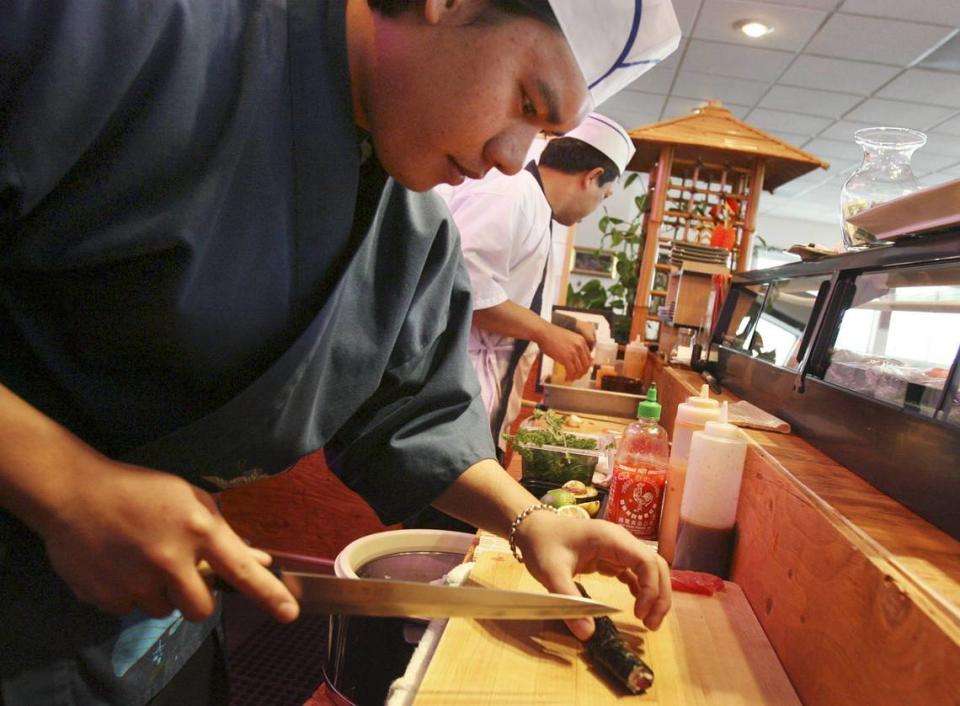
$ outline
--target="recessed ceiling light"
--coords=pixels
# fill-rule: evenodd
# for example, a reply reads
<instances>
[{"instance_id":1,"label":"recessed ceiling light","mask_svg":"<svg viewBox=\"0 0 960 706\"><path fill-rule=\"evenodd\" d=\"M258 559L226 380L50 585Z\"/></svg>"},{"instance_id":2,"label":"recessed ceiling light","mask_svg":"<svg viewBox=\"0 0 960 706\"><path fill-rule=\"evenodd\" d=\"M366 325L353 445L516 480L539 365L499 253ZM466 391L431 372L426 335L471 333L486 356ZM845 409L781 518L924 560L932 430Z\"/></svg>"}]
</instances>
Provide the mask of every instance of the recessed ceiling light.
<instances>
[{"instance_id":1,"label":"recessed ceiling light","mask_svg":"<svg viewBox=\"0 0 960 706\"><path fill-rule=\"evenodd\" d=\"M741 20L733 24L735 28L750 38L758 38L767 35L775 30L772 26L757 20Z\"/></svg>"}]
</instances>

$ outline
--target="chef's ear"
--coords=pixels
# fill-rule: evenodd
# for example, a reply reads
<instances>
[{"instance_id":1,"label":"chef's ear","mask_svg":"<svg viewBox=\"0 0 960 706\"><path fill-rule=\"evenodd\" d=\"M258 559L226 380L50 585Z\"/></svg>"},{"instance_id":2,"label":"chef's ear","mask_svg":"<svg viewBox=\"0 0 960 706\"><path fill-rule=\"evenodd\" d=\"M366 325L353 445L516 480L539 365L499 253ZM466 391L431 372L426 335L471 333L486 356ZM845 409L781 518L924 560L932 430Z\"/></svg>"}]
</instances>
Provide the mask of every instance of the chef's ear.
<instances>
[{"instance_id":1,"label":"chef's ear","mask_svg":"<svg viewBox=\"0 0 960 706\"><path fill-rule=\"evenodd\" d=\"M605 172L604 167L596 167L584 173L584 186L588 187L595 182L597 186L600 186L600 181Z\"/></svg>"},{"instance_id":2,"label":"chef's ear","mask_svg":"<svg viewBox=\"0 0 960 706\"><path fill-rule=\"evenodd\" d=\"M484 8L485 3L480 0L425 0L424 7L424 16L428 24L438 25L442 24L455 26L469 24L475 21Z\"/></svg>"}]
</instances>

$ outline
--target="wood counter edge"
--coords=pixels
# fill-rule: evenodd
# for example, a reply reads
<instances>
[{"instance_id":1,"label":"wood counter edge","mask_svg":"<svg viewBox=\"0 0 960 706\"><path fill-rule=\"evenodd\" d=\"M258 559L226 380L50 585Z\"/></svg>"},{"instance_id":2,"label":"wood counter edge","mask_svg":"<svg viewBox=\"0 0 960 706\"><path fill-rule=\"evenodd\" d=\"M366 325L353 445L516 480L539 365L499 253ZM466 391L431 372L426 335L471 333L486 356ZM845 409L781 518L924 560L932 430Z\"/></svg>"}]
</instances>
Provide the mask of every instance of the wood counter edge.
<instances>
[{"instance_id":1,"label":"wood counter edge","mask_svg":"<svg viewBox=\"0 0 960 706\"><path fill-rule=\"evenodd\" d=\"M901 704L960 703L960 544L795 436L745 430L750 442L737 516L738 539L731 578L741 586L803 702L810 704L892 703ZM660 365L655 372L668 430L672 430L676 405L699 390L700 378L693 372ZM889 514L889 523L912 536L878 532L876 513ZM930 576L924 576L916 567L931 563ZM726 393L719 397L733 402L736 398Z\"/></svg>"}]
</instances>

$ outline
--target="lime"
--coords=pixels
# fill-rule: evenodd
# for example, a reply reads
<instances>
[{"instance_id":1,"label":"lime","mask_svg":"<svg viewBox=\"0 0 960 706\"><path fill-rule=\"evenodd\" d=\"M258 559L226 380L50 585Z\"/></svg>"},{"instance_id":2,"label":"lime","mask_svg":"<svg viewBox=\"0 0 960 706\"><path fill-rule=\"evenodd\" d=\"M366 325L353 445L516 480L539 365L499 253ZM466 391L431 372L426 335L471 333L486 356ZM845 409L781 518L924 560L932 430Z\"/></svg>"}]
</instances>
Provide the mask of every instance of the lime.
<instances>
[{"instance_id":1,"label":"lime","mask_svg":"<svg viewBox=\"0 0 960 706\"><path fill-rule=\"evenodd\" d=\"M578 505L566 505L557 509L559 514L570 516L579 519L590 519L591 517L587 510Z\"/></svg>"},{"instance_id":2,"label":"lime","mask_svg":"<svg viewBox=\"0 0 960 706\"><path fill-rule=\"evenodd\" d=\"M576 498L574 494L567 490L560 488L554 488L545 493L540 499L542 503L557 508L574 505L576 504Z\"/></svg>"}]
</instances>

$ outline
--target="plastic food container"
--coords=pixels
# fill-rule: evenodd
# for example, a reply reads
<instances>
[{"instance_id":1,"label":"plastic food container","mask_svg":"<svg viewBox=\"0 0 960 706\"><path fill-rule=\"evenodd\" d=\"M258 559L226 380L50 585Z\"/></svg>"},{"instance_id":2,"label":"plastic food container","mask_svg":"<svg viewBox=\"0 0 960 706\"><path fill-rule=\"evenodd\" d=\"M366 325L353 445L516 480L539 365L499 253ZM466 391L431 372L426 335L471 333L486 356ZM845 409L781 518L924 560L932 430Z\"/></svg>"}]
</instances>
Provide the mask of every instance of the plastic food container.
<instances>
[{"instance_id":1,"label":"plastic food container","mask_svg":"<svg viewBox=\"0 0 960 706\"><path fill-rule=\"evenodd\" d=\"M606 457L609 465L615 445L610 437L605 435L567 432L563 435L567 445L547 443L536 443L521 438L513 441L513 448L521 456L522 482L534 481L558 487L567 481L574 480L590 485L596 468L601 457ZM525 430L535 430L540 427L529 420L520 427Z\"/></svg>"}]
</instances>

